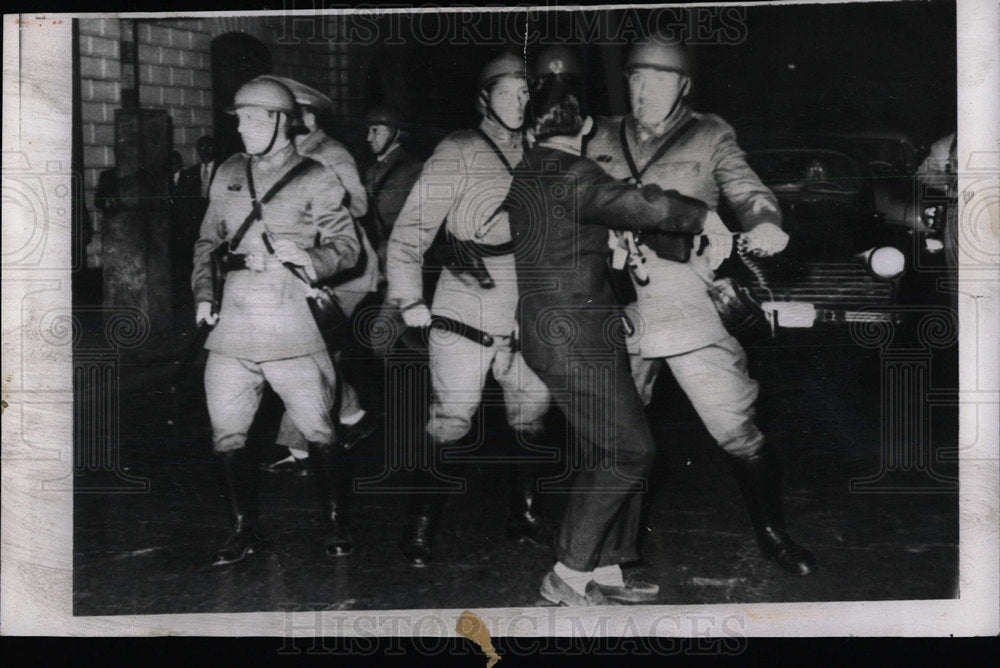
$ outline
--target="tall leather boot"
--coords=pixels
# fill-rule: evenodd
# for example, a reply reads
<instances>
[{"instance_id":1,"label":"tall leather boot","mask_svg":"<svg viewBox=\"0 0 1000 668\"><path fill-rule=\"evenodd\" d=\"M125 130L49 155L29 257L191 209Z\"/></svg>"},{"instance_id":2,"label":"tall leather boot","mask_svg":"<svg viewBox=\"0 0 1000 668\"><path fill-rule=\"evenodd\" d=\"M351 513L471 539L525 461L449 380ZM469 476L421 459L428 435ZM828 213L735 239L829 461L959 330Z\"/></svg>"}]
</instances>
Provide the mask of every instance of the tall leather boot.
<instances>
[{"instance_id":1,"label":"tall leather boot","mask_svg":"<svg viewBox=\"0 0 1000 668\"><path fill-rule=\"evenodd\" d=\"M315 480L325 529L324 544L327 556L334 558L351 555L353 549L353 544L348 530L350 486L351 479L346 459L342 455L341 449L335 444L331 444L308 442L310 476Z\"/></svg>"},{"instance_id":2,"label":"tall leather boot","mask_svg":"<svg viewBox=\"0 0 1000 668\"><path fill-rule=\"evenodd\" d=\"M816 561L811 553L794 542L785 529L782 510L780 478L777 462L773 454L766 447L750 458L731 458L733 471L748 507L751 520L762 552L787 572L798 575L807 575L816 569Z\"/></svg>"},{"instance_id":3,"label":"tall leather boot","mask_svg":"<svg viewBox=\"0 0 1000 668\"><path fill-rule=\"evenodd\" d=\"M446 501L446 493L419 491L410 494L406 517L406 521L400 546L404 556L411 566L419 568L426 567L432 559L432 541ZM417 471L414 475L415 486L430 487L436 483L433 476L425 471Z\"/></svg>"},{"instance_id":4,"label":"tall leather boot","mask_svg":"<svg viewBox=\"0 0 1000 668\"><path fill-rule=\"evenodd\" d=\"M246 458L245 448L223 453L219 456L223 482L231 516L231 531L227 540L215 555L213 565L217 566L240 562L263 541L257 530L256 466Z\"/></svg>"},{"instance_id":5,"label":"tall leather boot","mask_svg":"<svg viewBox=\"0 0 1000 668\"><path fill-rule=\"evenodd\" d=\"M511 467L509 486L509 514L506 529L508 537L515 538L521 542L526 542L536 547L547 548L552 546L553 536L552 530L538 514L538 499L537 482L540 472L540 466L528 464L516 464Z\"/></svg>"}]
</instances>

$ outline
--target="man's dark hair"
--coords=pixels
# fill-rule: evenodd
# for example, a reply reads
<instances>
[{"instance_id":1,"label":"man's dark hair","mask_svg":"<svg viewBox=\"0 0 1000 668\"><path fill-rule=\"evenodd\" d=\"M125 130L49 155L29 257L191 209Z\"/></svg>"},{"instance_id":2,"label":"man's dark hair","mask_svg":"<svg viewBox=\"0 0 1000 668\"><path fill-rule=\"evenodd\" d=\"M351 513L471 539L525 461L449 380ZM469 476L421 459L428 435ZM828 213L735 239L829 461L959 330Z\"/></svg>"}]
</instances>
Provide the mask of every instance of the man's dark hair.
<instances>
[{"instance_id":1,"label":"man's dark hair","mask_svg":"<svg viewBox=\"0 0 1000 668\"><path fill-rule=\"evenodd\" d=\"M537 140L553 136L573 136L578 134L583 127L584 121L580 109L579 97L574 82L563 77L547 76L539 80L535 85L531 95L531 128Z\"/></svg>"}]
</instances>

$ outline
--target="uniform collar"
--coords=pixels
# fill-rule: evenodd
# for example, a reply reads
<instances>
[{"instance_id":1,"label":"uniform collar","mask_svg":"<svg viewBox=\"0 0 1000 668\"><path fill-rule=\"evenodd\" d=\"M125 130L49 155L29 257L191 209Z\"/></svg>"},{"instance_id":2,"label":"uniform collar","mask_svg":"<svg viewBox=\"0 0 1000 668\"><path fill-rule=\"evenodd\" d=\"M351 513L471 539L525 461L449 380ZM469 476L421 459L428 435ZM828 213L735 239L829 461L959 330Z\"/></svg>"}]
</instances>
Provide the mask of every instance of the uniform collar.
<instances>
[{"instance_id":1,"label":"uniform collar","mask_svg":"<svg viewBox=\"0 0 1000 668\"><path fill-rule=\"evenodd\" d=\"M693 112L687 104L682 102L672 114L652 128L641 126L632 115L628 115L627 126L633 137L638 143L654 142L668 134L681 123L690 118Z\"/></svg>"},{"instance_id":2,"label":"uniform collar","mask_svg":"<svg viewBox=\"0 0 1000 668\"><path fill-rule=\"evenodd\" d=\"M397 149L399 149L400 145L398 141L395 141L389 148L376 158L376 161L380 163L388 163L390 156L398 155Z\"/></svg>"},{"instance_id":3,"label":"uniform collar","mask_svg":"<svg viewBox=\"0 0 1000 668\"><path fill-rule=\"evenodd\" d=\"M498 144L519 145L523 134L519 131L513 132L509 131L489 116L485 116L479 127L483 131Z\"/></svg>"},{"instance_id":4,"label":"uniform collar","mask_svg":"<svg viewBox=\"0 0 1000 668\"><path fill-rule=\"evenodd\" d=\"M272 171L281 167L297 154L296 148L293 142L289 142L285 147L277 151L262 157L252 157L252 163L256 169L264 171Z\"/></svg>"},{"instance_id":5,"label":"uniform collar","mask_svg":"<svg viewBox=\"0 0 1000 668\"><path fill-rule=\"evenodd\" d=\"M305 154L312 150L327 138L322 129L318 128L307 135L297 137L294 143L300 153Z\"/></svg>"}]
</instances>

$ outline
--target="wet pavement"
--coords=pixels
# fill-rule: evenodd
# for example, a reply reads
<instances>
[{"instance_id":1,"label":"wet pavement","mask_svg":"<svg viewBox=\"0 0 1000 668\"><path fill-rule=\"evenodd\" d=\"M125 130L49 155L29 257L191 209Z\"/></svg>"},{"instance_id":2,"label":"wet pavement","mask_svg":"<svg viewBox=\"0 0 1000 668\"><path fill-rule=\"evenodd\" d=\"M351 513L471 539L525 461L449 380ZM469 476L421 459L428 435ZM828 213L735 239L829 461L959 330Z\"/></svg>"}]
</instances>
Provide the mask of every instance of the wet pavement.
<instances>
[{"instance_id":1,"label":"wet pavement","mask_svg":"<svg viewBox=\"0 0 1000 668\"><path fill-rule=\"evenodd\" d=\"M723 454L713 443L668 375L660 381L650 414L661 457L653 477L653 503L641 547L643 576L661 584L661 604L927 599L956 597L958 549L957 467L953 460L957 429L956 408L943 400L933 406L882 387L885 369L899 361L877 348L862 348L842 326L823 330L791 330L750 350L751 374L761 382L758 420L784 467L787 527L794 537L816 554L820 569L805 578L787 576L759 555L743 502ZM118 472L79 469L75 502L74 615L96 615L271 611L299 607L334 610L535 606L542 603L536 589L553 562L550 552L505 537L505 467L492 462L467 465L468 492L451 497L435 541L435 560L426 570L407 567L398 548L407 497L386 488L407 484L405 472L389 472L373 491L356 494L351 525L356 550L349 558L329 559L323 554L321 525L310 478L261 474L261 526L269 542L243 562L225 567L211 567L212 552L225 537L226 513L210 448L208 419L198 379L173 395L168 387L192 334L154 337L119 358ZM882 454L884 410L922 428L926 446L918 454L931 464L902 471ZM943 397L955 384L953 347L932 350L905 363L927 370L926 387ZM378 479L387 468L385 429L358 445L351 455L355 478ZM380 362L353 354L347 361L368 406L384 407L386 394ZM472 457L511 453L512 439L495 407L478 416L485 441ZM281 403L267 397L254 430L254 453L269 460ZM544 495L542 514L557 527L565 496ZM861 491L852 491L852 482L876 477L889 463L888 475ZM565 428L557 414L553 416L553 433Z\"/></svg>"}]
</instances>

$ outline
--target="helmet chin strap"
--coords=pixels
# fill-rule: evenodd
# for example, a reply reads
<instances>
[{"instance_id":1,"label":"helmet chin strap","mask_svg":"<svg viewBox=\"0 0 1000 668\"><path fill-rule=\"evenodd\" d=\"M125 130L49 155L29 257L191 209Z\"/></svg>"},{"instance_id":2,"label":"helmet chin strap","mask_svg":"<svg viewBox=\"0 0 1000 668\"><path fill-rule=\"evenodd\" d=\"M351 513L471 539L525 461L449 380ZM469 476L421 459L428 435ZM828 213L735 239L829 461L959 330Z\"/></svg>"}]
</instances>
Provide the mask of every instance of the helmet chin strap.
<instances>
[{"instance_id":1,"label":"helmet chin strap","mask_svg":"<svg viewBox=\"0 0 1000 668\"><path fill-rule=\"evenodd\" d=\"M256 157L261 157L269 153L275 144L280 125L280 114L284 112L278 112L275 118L275 123L271 138L266 148L262 151L255 153L250 153L251 156Z\"/></svg>"},{"instance_id":2,"label":"helmet chin strap","mask_svg":"<svg viewBox=\"0 0 1000 668\"><path fill-rule=\"evenodd\" d=\"M684 98L684 95L679 95L672 105L668 112L661 120L657 122L654 126L658 126L662 123L667 119L672 117L677 110Z\"/></svg>"},{"instance_id":3,"label":"helmet chin strap","mask_svg":"<svg viewBox=\"0 0 1000 668\"><path fill-rule=\"evenodd\" d=\"M509 132L514 133L520 132L524 126L524 122L522 119L522 124L516 128L510 126L504 122L492 107L487 96L486 96L484 90L484 105L487 117L493 119Z\"/></svg>"}]
</instances>

